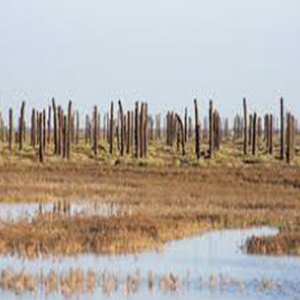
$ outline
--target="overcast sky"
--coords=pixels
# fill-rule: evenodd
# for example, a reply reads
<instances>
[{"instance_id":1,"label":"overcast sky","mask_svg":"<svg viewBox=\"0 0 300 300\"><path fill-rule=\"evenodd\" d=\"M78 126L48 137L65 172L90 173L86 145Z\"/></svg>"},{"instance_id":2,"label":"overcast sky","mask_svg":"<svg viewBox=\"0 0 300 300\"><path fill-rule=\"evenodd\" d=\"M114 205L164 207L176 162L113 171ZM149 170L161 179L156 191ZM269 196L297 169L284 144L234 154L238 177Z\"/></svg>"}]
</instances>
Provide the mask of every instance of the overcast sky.
<instances>
[{"instance_id":1,"label":"overcast sky","mask_svg":"<svg viewBox=\"0 0 300 300\"><path fill-rule=\"evenodd\" d=\"M95 104L107 107L109 102L121 98L126 108L138 100L148 101L151 112L163 111L174 108L181 112L186 104L192 108L193 98L197 97L206 113L208 99L212 98L224 117L242 110L242 97L246 96L254 109L261 111L271 109L277 113L279 97L284 96L289 107L299 116L300 112L300 0L106 0L0 0L0 101L6 113L10 104L19 106L21 100L26 100L29 109L33 105L42 108L54 95L58 102L65 104L71 98L77 108L87 111Z\"/></svg>"}]
</instances>

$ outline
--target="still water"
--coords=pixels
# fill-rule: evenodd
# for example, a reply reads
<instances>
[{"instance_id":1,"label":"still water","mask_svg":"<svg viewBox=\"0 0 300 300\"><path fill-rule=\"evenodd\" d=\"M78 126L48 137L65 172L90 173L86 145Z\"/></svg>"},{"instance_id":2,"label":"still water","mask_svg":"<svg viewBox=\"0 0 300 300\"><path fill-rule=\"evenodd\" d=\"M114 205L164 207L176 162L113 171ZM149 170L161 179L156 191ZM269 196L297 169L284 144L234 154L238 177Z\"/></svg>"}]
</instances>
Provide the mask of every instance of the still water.
<instances>
[{"instance_id":1,"label":"still water","mask_svg":"<svg viewBox=\"0 0 300 300\"><path fill-rule=\"evenodd\" d=\"M149 251L134 255L103 256L89 255L80 255L76 257L39 259L31 261L21 259L11 256L0 257L0 269L13 268L14 272L25 270L37 276L42 273L47 275L51 270L55 270L59 280L73 268L80 268L86 277L89 269L94 271L96 281L93 291L90 295L86 288L79 295L66 297L76 299L192 299L300 299L300 259L296 257L285 257L255 256L245 254L242 248L248 237L254 236L274 235L278 233L277 229L268 227L250 229L211 231L196 237L168 243L161 251ZM44 299L55 300L66 299L58 286L56 293L46 295L44 289L40 285L36 295L28 293L16 296L13 291L1 291L0 299ZM114 278L116 284L108 291L106 284L110 284L102 278L106 277Z\"/></svg>"}]
</instances>

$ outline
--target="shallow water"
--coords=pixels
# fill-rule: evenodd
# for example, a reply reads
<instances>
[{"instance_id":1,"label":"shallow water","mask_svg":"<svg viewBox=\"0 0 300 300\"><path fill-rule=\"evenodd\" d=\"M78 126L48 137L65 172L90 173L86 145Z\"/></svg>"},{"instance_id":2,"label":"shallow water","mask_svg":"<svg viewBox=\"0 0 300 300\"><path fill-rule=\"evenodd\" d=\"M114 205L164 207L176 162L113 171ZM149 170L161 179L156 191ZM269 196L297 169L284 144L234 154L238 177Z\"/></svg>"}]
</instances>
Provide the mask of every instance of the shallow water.
<instances>
[{"instance_id":1,"label":"shallow water","mask_svg":"<svg viewBox=\"0 0 300 300\"><path fill-rule=\"evenodd\" d=\"M52 268L59 274L65 274L72 268L80 267L86 274L89 268L93 269L96 275L96 285L93 295L86 294L73 296L74 299L104 299L108 297L114 299L118 298L145 299L231 299L300 299L300 259L295 257L272 257L247 255L241 250L247 238L253 236L274 235L278 232L275 228L264 227L244 230L227 230L208 232L198 237L168 243L161 252L150 251L136 255L110 256L81 255L76 257L60 259L40 259L32 261L17 259L13 257L0 257L0 269L13 266L15 272L24 268L34 274L39 274L42 269L44 274L48 274ZM110 296L103 295L103 284L101 287L101 277L103 273L112 275L117 278L118 284ZM170 272L178 281L178 286L173 290L165 287L164 282ZM43 290L39 290L37 299L66 299L60 292L46 296ZM128 275L131 278L138 278L138 286L132 291L128 291ZM10 293L1 293L1 299L16 299L21 297ZM153 273L153 289L149 289L149 273ZM21 295L22 299L32 299L35 295ZM128 292L133 293L128 297Z\"/></svg>"},{"instance_id":2,"label":"shallow water","mask_svg":"<svg viewBox=\"0 0 300 300\"><path fill-rule=\"evenodd\" d=\"M58 203L25 203L0 203L0 219L4 221L18 221L19 219L26 218L32 220L36 214L42 212L44 213L53 212L58 205ZM80 202L76 203L72 202L70 205L70 214L72 215L84 213L86 215L96 215L100 216L107 217L115 215L122 211L115 204L111 203L99 203L95 202L81 203ZM61 207L63 206L63 202L61 202Z\"/></svg>"}]
</instances>

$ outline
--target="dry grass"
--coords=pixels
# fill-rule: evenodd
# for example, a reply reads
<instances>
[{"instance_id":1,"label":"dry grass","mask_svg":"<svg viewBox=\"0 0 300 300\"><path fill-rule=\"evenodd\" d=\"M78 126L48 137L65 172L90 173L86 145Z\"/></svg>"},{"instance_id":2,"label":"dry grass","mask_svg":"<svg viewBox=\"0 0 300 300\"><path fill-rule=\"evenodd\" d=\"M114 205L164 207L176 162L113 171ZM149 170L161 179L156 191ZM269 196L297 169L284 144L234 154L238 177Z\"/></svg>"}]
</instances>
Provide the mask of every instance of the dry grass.
<instances>
[{"instance_id":1,"label":"dry grass","mask_svg":"<svg viewBox=\"0 0 300 300\"><path fill-rule=\"evenodd\" d=\"M79 149L70 162L51 157L42 165L21 157L2 161L0 171L0 201L53 201L60 199L122 204L126 206L130 214L109 219L85 217L59 218L51 216L37 217L33 223L24 221L13 224L0 224L1 253L15 252L32 256L39 254L72 254L85 252L106 253L115 253L141 250L145 248L158 246L168 240L176 239L212 228L237 227L267 224L277 226L282 230L279 237L270 239L272 243L287 244L279 248L278 252L299 254L300 233L300 219L297 212L300 208L300 169L297 155L295 164L287 165L273 157L263 156L257 161L250 158L245 162L238 144L234 150L229 142L216 155L215 159L211 161L202 158L199 164L192 157L192 148L187 147L188 157L183 161L177 152L160 144L150 146L149 159L142 161L136 161L129 157L107 160L85 159L87 149Z\"/></svg>"}]
</instances>

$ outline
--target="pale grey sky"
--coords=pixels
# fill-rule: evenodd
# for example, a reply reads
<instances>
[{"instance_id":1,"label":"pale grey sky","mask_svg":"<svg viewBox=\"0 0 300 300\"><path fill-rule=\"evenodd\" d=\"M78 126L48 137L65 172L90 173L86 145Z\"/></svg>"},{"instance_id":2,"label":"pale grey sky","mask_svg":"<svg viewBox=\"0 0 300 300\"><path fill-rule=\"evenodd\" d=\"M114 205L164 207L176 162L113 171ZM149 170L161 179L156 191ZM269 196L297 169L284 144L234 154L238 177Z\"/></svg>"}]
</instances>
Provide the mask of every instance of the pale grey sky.
<instances>
[{"instance_id":1,"label":"pale grey sky","mask_svg":"<svg viewBox=\"0 0 300 300\"><path fill-rule=\"evenodd\" d=\"M300 0L125 0L0 0L0 101L6 112L9 105L16 105L25 99L29 108L33 105L41 107L54 95L58 102L65 103L72 98L77 108L87 111L96 103L106 108L111 100L123 99L126 108L137 100L147 100L152 112L174 108L182 112L184 105L192 106L194 97L198 98L205 112L209 98L213 98L223 115L229 116L242 108L242 97L246 96L255 108L262 110L272 109L277 113L279 96L283 95L296 114L300 115Z\"/></svg>"}]
</instances>

